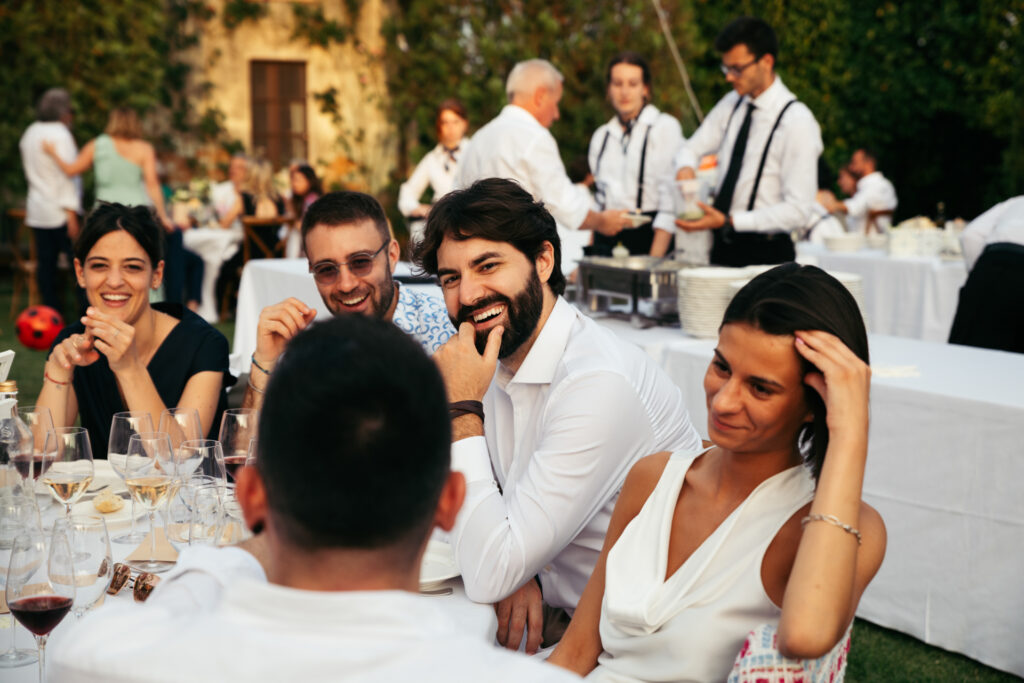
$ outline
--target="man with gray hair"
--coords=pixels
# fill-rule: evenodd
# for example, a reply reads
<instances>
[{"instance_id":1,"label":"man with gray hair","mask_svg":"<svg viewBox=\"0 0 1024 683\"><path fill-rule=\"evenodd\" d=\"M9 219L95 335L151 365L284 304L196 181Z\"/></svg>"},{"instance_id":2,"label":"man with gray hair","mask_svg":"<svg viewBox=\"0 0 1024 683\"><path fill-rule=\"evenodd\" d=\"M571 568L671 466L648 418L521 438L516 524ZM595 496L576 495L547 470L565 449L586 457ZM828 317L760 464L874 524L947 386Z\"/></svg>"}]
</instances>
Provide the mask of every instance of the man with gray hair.
<instances>
[{"instance_id":1,"label":"man with gray hair","mask_svg":"<svg viewBox=\"0 0 1024 683\"><path fill-rule=\"evenodd\" d=\"M463 159L455 188L464 188L481 179L495 177L517 181L538 200L542 202L556 220L562 244L562 269L568 273L573 271L585 245L589 244L592 230L612 237L630 223L622 210L594 211L590 192L584 185L572 183L568 177L555 140L548 129L559 117L559 104L563 91L563 76L550 62L540 59L530 59L516 64L509 74L506 86L508 103L497 116L473 136L473 145Z\"/></svg>"},{"instance_id":2,"label":"man with gray hair","mask_svg":"<svg viewBox=\"0 0 1024 683\"><path fill-rule=\"evenodd\" d=\"M62 250L72 261L71 241L78 235L78 214L81 210L80 181L67 176L52 158L43 151L43 141L49 141L54 144L57 155L67 163L74 162L78 154L77 146L69 130L72 118L71 97L63 88L51 88L44 93L38 102L36 120L24 131L19 144L23 167L28 187L25 223L31 228L36 247L38 262L36 276L43 303L59 311L61 308L56 286L57 257Z\"/></svg>"}]
</instances>

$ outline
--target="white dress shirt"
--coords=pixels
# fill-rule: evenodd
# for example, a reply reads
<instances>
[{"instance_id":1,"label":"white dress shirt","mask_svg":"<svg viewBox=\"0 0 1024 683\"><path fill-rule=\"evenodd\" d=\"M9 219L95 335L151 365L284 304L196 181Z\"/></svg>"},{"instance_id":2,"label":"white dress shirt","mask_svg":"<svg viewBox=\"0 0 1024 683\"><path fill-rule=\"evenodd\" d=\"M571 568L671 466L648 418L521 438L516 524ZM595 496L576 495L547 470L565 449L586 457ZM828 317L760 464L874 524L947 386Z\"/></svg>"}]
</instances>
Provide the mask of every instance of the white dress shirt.
<instances>
[{"instance_id":1,"label":"white dress shirt","mask_svg":"<svg viewBox=\"0 0 1024 683\"><path fill-rule=\"evenodd\" d=\"M684 141L679 121L669 114L662 113L652 105L645 105L627 134L618 118L614 117L596 130L591 140L588 156L589 165L594 177L599 199L604 198L600 209L625 209L643 212L657 211L653 224L654 228L674 233L675 204L673 195L675 179L674 157ZM644 159L643 195L641 205L637 207L638 184L642 155Z\"/></svg>"},{"instance_id":2,"label":"white dress shirt","mask_svg":"<svg viewBox=\"0 0 1024 683\"><path fill-rule=\"evenodd\" d=\"M144 605L125 603L97 609L52 645L50 680L72 683L153 682L189 681L204 682L357 681L361 682L426 681L570 681L579 679L560 668L501 650L468 631L445 611L439 598L398 591L307 591L268 583L251 568L255 561L218 557L222 549L210 549L200 558L188 559L191 548L180 556L188 570L167 576ZM203 596L200 605L189 602L192 595ZM219 587L213 594L207 589L215 583ZM202 586L195 592L190 584L198 583Z\"/></svg>"},{"instance_id":3,"label":"white dress shirt","mask_svg":"<svg viewBox=\"0 0 1024 683\"><path fill-rule=\"evenodd\" d=\"M1006 242L1024 245L1024 194L1007 200L994 206L968 224L961 236L963 254L968 271L972 270L975 264L987 245L1002 242Z\"/></svg>"},{"instance_id":4,"label":"white dress shirt","mask_svg":"<svg viewBox=\"0 0 1024 683\"><path fill-rule=\"evenodd\" d=\"M538 200L542 201L557 223L562 245L562 270L567 274L576 268L576 262L583 254L583 247L590 243L591 231L578 231L592 205L592 198L588 189L581 184L574 184L568 178L554 137L526 109L510 104L504 107L498 116L481 128L473 137L473 144L462 160L455 189L464 188L481 179L493 177L510 179L518 182Z\"/></svg>"},{"instance_id":5,"label":"white dress shirt","mask_svg":"<svg viewBox=\"0 0 1024 683\"><path fill-rule=\"evenodd\" d=\"M754 107L747 143L730 210L733 226L737 231L773 233L799 230L808 224L817 189L817 162L823 148L819 126L810 110L802 102L796 102L786 110L771 142L753 209L747 210L760 162L771 131L783 108L795 97L776 74L773 84L753 100ZM676 158L676 168L689 167L696 169L700 157L717 153L719 188L726 177L734 143L744 119L748 98L733 112L740 97L734 90L718 102L692 137L685 141Z\"/></svg>"},{"instance_id":6,"label":"white dress shirt","mask_svg":"<svg viewBox=\"0 0 1024 683\"><path fill-rule=\"evenodd\" d=\"M45 139L54 144L58 156L68 164L76 160L78 151L72 135L63 122L37 122L30 125L22 135L19 144L24 171L28 186L25 225L36 228L58 228L67 222L66 210L81 212L80 182L77 176L73 179L68 177L52 158L42 150L42 144Z\"/></svg>"},{"instance_id":7,"label":"white dress shirt","mask_svg":"<svg viewBox=\"0 0 1024 683\"><path fill-rule=\"evenodd\" d=\"M680 390L654 362L636 346L621 340L560 298L515 376L500 366L484 399L485 435L456 441L452 448L452 468L465 474L468 491L451 536L468 597L479 602L494 602L508 595L539 573L545 603L573 611L597 561L616 499L629 469L638 458L664 450L699 449L701 441L688 416Z\"/></svg>"},{"instance_id":8,"label":"white dress shirt","mask_svg":"<svg viewBox=\"0 0 1024 683\"><path fill-rule=\"evenodd\" d=\"M895 210L898 202L896 192L892 184L879 170L865 175L858 180L855 194L844 202L847 212L847 228L850 233L865 234L869 211L886 210ZM891 226L891 216L881 216L876 219L876 225L882 233L887 232Z\"/></svg>"},{"instance_id":9,"label":"white dress shirt","mask_svg":"<svg viewBox=\"0 0 1024 683\"><path fill-rule=\"evenodd\" d=\"M452 190L459 168L460 162L470 146L470 139L466 137L450 152L439 143L423 157L407 181L402 184L399 191L398 205L402 215L409 216L420 204L420 199L428 185L433 189L433 203Z\"/></svg>"}]
</instances>

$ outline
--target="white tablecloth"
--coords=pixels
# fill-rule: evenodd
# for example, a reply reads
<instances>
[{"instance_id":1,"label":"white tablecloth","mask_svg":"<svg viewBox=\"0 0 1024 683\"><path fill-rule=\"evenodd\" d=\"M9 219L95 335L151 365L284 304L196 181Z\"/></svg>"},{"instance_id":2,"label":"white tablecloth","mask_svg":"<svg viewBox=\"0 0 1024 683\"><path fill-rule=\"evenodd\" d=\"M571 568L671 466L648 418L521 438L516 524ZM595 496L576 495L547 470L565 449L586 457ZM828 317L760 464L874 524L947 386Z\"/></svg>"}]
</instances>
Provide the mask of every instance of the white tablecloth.
<instances>
[{"instance_id":1,"label":"white tablecloth","mask_svg":"<svg viewBox=\"0 0 1024 683\"><path fill-rule=\"evenodd\" d=\"M939 342L946 342L957 306L960 289L966 281L967 273L963 260L944 260L937 257L891 257L883 250L862 250L850 253L832 252L819 245L801 243L798 247L798 262L816 265L826 270L848 272L863 276L866 321L871 333Z\"/></svg>"},{"instance_id":2,"label":"white tablecloth","mask_svg":"<svg viewBox=\"0 0 1024 683\"><path fill-rule=\"evenodd\" d=\"M219 318L219 303L216 296L216 283L222 264L236 253L242 240L242 230L239 226L226 229L218 227L202 227L185 230L182 235L184 247L200 256L204 265L200 304L198 314L213 325Z\"/></svg>"},{"instance_id":3,"label":"white tablecloth","mask_svg":"<svg viewBox=\"0 0 1024 683\"><path fill-rule=\"evenodd\" d=\"M1017 643L1024 630L1024 507L1020 492L1024 477L1024 355L871 334L870 339L873 370L869 456L863 498L883 515L889 534L885 562L860 602L859 617L907 633L925 642L966 655L996 667L1024 676L1024 649ZM706 436L707 413L702 381L716 341L690 339L669 328L637 330L622 321L604 319L603 324L642 347L656 359L682 389L694 424Z\"/></svg>"}]
</instances>

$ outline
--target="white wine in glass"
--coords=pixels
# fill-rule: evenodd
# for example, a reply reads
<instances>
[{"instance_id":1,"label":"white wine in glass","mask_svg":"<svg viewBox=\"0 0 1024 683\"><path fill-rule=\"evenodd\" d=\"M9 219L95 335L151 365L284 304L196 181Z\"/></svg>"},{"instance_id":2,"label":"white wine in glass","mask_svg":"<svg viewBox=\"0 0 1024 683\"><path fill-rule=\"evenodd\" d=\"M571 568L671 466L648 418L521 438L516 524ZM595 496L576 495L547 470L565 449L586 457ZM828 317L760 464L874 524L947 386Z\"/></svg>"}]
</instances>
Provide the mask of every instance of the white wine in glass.
<instances>
[{"instance_id":1,"label":"white wine in glass","mask_svg":"<svg viewBox=\"0 0 1024 683\"><path fill-rule=\"evenodd\" d=\"M41 481L48 486L53 497L65 505L66 516L70 516L72 506L81 496L93 481L94 469L91 446L87 429L80 427L68 427L56 429L58 450L53 463L41 477Z\"/></svg>"},{"instance_id":2,"label":"white wine in glass","mask_svg":"<svg viewBox=\"0 0 1024 683\"><path fill-rule=\"evenodd\" d=\"M115 413L112 418L110 434L108 445L108 460L112 468L118 476L124 479L127 469L127 451L130 438L133 434L154 432L153 421L149 413L141 411L126 411ZM115 543L140 544L145 538L145 534L137 529L137 519L135 498L131 497L131 525L129 531L112 539Z\"/></svg>"},{"instance_id":3,"label":"white wine in glass","mask_svg":"<svg viewBox=\"0 0 1024 683\"><path fill-rule=\"evenodd\" d=\"M130 563L132 567L149 572L158 573L171 568L176 562L157 559L156 538L157 530L155 516L157 507L174 496L177 492L180 483L175 456L169 435L164 432L136 433L130 438L127 452L125 482L133 498L147 510L150 524L150 557L146 561Z\"/></svg>"}]
</instances>

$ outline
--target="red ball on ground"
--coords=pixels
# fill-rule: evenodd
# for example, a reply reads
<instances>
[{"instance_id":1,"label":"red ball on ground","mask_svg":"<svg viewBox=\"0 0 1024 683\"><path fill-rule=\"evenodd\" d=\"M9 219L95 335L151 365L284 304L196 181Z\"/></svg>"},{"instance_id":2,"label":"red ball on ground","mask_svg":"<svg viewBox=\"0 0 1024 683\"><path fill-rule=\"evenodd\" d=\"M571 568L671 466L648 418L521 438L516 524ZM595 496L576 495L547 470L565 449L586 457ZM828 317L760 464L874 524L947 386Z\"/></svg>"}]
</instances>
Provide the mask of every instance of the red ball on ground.
<instances>
[{"instance_id":1,"label":"red ball on ground","mask_svg":"<svg viewBox=\"0 0 1024 683\"><path fill-rule=\"evenodd\" d=\"M36 350L48 350L64 325L64 322L60 314L52 308L40 305L27 308L16 319L15 325L19 341L27 347Z\"/></svg>"}]
</instances>

